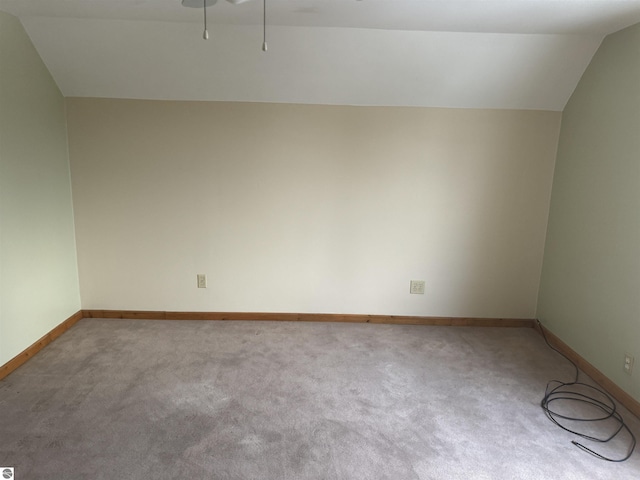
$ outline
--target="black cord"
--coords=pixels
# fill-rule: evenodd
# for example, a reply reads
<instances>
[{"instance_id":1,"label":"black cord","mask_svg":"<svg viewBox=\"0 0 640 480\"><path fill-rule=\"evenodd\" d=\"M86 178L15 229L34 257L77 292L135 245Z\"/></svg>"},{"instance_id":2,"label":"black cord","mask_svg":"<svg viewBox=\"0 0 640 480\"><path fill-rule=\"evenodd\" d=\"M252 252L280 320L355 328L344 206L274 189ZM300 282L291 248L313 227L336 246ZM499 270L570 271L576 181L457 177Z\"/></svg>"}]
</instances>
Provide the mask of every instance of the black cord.
<instances>
[{"instance_id":1,"label":"black cord","mask_svg":"<svg viewBox=\"0 0 640 480\"><path fill-rule=\"evenodd\" d=\"M596 387L579 381L579 370L577 365L566 355L551 345L539 320L537 322L543 337L548 347L558 353L571 363L575 370L574 382L562 382L554 379L547 383L544 396L541 402L541 406L547 417L555 424L564 430L587 440L600 443L606 443L612 440L623 430L627 432L631 440L627 455L623 458L617 459L609 458L574 440L573 444L582 450L600 459L612 462L623 462L630 458L636 448L636 438L624 421L621 415L617 410L615 402L607 393ZM561 423L562 420L581 422L614 421L619 425L616 431L607 438L600 438L585 434L571 429ZM553 410L549 405L558 400L574 401L587 404L602 411L602 415L591 418L582 418L563 415ZM593 390L605 400L600 400L593 396L566 388L566 387L576 387Z\"/></svg>"}]
</instances>

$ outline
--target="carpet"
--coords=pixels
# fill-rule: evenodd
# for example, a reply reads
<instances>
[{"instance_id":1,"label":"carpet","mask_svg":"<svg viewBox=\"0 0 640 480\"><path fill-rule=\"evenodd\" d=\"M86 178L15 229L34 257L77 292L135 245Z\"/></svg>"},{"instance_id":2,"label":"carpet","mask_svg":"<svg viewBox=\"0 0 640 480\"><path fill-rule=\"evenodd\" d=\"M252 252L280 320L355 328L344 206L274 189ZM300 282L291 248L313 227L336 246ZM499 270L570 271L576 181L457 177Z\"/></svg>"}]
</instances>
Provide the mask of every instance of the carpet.
<instances>
[{"instance_id":1,"label":"carpet","mask_svg":"<svg viewBox=\"0 0 640 480\"><path fill-rule=\"evenodd\" d=\"M328 323L169 321L84 319L0 383L0 466L15 467L16 479L214 479L227 480L396 479L542 479L637 480L640 476L640 456L637 451L625 464L608 463L581 452L569 442L574 438L548 421L539 405L548 379L571 379L573 367L546 346L533 329L413 326ZM637 436L640 429L638 419L622 408L623 416ZM601 447L615 456L622 443Z\"/></svg>"}]
</instances>

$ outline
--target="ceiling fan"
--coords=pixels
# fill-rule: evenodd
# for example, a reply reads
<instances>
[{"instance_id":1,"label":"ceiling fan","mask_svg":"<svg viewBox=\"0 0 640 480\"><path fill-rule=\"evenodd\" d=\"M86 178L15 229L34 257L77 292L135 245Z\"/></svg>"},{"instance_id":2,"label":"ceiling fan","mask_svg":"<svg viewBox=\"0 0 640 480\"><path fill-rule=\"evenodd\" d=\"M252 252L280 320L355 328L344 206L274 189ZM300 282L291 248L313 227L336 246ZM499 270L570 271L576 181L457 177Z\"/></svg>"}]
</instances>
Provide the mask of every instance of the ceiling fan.
<instances>
[{"instance_id":1,"label":"ceiling fan","mask_svg":"<svg viewBox=\"0 0 640 480\"><path fill-rule=\"evenodd\" d=\"M209 35L207 27L207 8L216 4L218 0L182 0L182 4L184 7L195 8L203 8L204 12L204 24L203 39L207 40L209 39ZM265 53L267 51L266 34L266 0L263 0L263 40L262 49ZM226 0L230 3L237 5L252 0Z\"/></svg>"}]
</instances>

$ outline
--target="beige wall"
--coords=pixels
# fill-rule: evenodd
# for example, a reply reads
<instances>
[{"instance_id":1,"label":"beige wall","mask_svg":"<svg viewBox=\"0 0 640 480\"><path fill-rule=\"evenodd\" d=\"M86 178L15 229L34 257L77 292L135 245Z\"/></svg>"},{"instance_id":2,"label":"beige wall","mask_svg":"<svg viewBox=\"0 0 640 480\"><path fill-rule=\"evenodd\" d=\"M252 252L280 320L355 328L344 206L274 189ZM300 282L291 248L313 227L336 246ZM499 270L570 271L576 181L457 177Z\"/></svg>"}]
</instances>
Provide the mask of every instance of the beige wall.
<instances>
[{"instance_id":1,"label":"beige wall","mask_svg":"<svg viewBox=\"0 0 640 480\"><path fill-rule=\"evenodd\" d=\"M0 365L5 363L64 320L80 309L73 222L64 100L17 18L0 11Z\"/></svg>"},{"instance_id":2,"label":"beige wall","mask_svg":"<svg viewBox=\"0 0 640 480\"><path fill-rule=\"evenodd\" d=\"M633 377L623 373L623 360L625 352L635 356L636 362L640 362L640 24L607 37L591 62L564 111L555 177L539 305L539 318L556 334L636 399L640 401L640 363L636 364Z\"/></svg>"},{"instance_id":3,"label":"beige wall","mask_svg":"<svg viewBox=\"0 0 640 480\"><path fill-rule=\"evenodd\" d=\"M67 102L78 251L83 308L210 311L274 311L508 317L534 317L560 117L558 112L311 106L272 104L171 102L69 98ZM426 295L409 295L410 279L426 280ZM196 289L196 273L208 274L209 289Z\"/></svg>"}]
</instances>

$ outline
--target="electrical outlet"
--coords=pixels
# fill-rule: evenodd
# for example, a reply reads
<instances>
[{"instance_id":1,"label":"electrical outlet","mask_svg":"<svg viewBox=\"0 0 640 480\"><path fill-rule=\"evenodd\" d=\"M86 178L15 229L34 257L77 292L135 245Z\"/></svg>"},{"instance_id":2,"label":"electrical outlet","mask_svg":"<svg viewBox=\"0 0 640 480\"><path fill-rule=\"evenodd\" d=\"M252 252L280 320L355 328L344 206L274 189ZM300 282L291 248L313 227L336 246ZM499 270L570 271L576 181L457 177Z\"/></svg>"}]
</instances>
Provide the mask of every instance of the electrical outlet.
<instances>
[{"instance_id":1,"label":"electrical outlet","mask_svg":"<svg viewBox=\"0 0 640 480\"><path fill-rule=\"evenodd\" d=\"M410 285L410 293L413 294L424 294L425 292L425 281L415 280L411 280Z\"/></svg>"},{"instance_id":2,"label":"electrical outlet","mask_svg":"<svg viewBox=\"0 0 640 480\"><path fill-rule=\"evenodd\" d=\"M634 361L634 357L629 354L625 354L624 361L624 369L625 373L631 375L632 373Z\"/></svg>"},{"instance_id":3,"label":"electrical outlet","mask_svg":"<svg viewBox=\"0 0 640 480\"><path fill-rule=\"evenodd\" d=\"M206 274L197 274L197 287L200 288L207 288L207 283Z\"/></svg>"}]
</instances>

